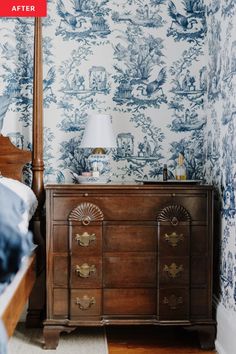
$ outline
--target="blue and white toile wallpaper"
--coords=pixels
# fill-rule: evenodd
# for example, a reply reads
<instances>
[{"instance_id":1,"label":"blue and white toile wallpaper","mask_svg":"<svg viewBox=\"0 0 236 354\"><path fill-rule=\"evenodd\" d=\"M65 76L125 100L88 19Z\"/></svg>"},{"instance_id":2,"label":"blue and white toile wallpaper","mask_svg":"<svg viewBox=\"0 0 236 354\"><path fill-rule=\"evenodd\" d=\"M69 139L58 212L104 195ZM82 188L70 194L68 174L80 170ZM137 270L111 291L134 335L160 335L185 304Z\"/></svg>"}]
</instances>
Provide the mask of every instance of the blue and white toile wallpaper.
<instances>
[{"instance_id":1,"label":"blue and white toile wallpaper","mask_svg":"<svg viewBox=\"0 0 236 354\"><path fill-rule=\"evenodd\" d=\"M117 149L111 151L113 180L132 180L145 177L152 178L160 175L164 163L168 164L169 171L173 173L179 151L184 154L189 179L205 178L216 186L222 199L222 252L221 277L222 302L226 308L236 311L236 228L235 224L236 150L236 0L52 0L48 1L48 16L43 22L44 84L44 103L45 181L73 182L72 172L80 173L88 168L87 157L90 152L79 147L88 115L92 112L106 112L111 114L117 139ZM31 146L33 56L33 20L28 18L0 18L0 128L3 134L8 134L18 146Z\"/></svg>"},{"instance_id":2,"label":"blue and white toile wallpaper","mask_svg":"<svg viewBox=\"0 0 236 354\"><path fill-rule=\"evenodd\" d=\"M207 37L208 57L208 101L207 110L208 122L206 128L206 138L207 144L206 153L207 157L205 167L205 172L207 181L215 185L220 195L222 220L220 281L221 283L221 301L226 308L236 312L236 205L235 207L236 199L236 0L212 0L208 2L207 11L207 23L208 33Z\"/></svg>"},{"instance_id":3,"label":"blue and white toile wallpaper","mask_svg":"<svg viewBox=\"0 0 236 354\"><path fill-rule=\"evenodd\" d=\"M45 157L46 168L45 175L46 181L72 181L72 172L79 174L87 168L87 157L91 151L79 148L88 114L92 112L106 112L111 114L117 139L117 149L110 151L112 162L113 180L133 180L137 178L152 178L160 175L164 163L168 163L169 171L173 173L179 151L184 154L189 179L203 178L203 144L206 115L203 109L207 86L207 70L204 52L204 45L206 33L205 7L202 0L118 0L50 0L48 4L48 16L43 22L44 79ZM1 18L0 23L0 93L3 104L0 118L3 125L3 133L11 135L19 144L30 145L30 130L32 114L32 103L33 23L31 19L18 18L13 19Z\"/></svg>"}]
</instances>

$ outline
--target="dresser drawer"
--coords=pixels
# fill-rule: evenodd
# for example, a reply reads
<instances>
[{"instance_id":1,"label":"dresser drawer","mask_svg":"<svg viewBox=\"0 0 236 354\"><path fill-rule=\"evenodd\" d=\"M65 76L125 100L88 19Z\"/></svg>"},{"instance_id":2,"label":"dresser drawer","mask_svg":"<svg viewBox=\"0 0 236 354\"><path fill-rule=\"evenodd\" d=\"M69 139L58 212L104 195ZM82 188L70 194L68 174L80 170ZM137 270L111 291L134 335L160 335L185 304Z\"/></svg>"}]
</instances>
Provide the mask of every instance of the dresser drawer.
<instances>
[{"instance_id":1,"label":"dresser drawer","mask_svg":"<svg viewBox=\"0 0 236 354\"><path fill-rule=\"evenodd\" d=\"M73 255L100 255L102 251L102 227L100 226L92 225L84 226L76 225L72 225L74 226L70 226L71 248Z\"/></svg>"},{"instance_id":2,"label":"dresser drawer","mask_svg":"<svg viewBox=\"0 0 236 354\"><path fill-rule=\"evenodd\" d=\"M189 258L185 257L174 257L164 258L160 257L159 266L159 283L168 285L179 284L184 285L189 284Z\"/></svg>"},{"instance_id":3,"label":"dresser drawer","mask_svg":"<svg viewBox=\"0 0 236 354\"><path fill-rule=\"evenodd\" d=\"M105 223L103 233L104 231L104 251L111 252L123 252L130 251L153 252L156 250L157 236L157 230L156 225L151 225L135 224L131 225L125 224L111 224Z\"/></svg>"},{"instance_id":4,"label":"dresser drawer","mask_svg":"<svg viewBox=\"0 0 236 354\"><path fill-rule=\"evenodd\" d=\"M54 197L53 214L54 220L67 220L70 212L74 208L81 203L86 202L94 204L103 212L105 220L156 220L157 212L161 207L165 201L170 201L170 197L168 196L162 198L156 197L145 198L141 196L132 195L132 207L134 204L136 208L130 207L131 197L125 195L123 196L115 194L112 196L107 196L105 195L96 197L88 195L86 198L81 196L77 198L73 197L69 197L63 196Z\"/></svg>"},{"instance_id":5,"label":"dresser drawer","mask_svg":"<svg viewBox=\"0 0 236 354\"><path fill-rule=\"evenodd\" d=\"M105 287L115 287L119 288L138 287L142 288L147 287L156 287L156 257L155 253L136 253L126 252L128 253L112 254L104 254L103 263L103 283Z\"/></svg>"},{"instance_id":6,"label":"dresser drawer","mask_svg":"<svg viewBox=\"0 0 236 354\"><path fill-rule=\"evenodd\" d=\"M177 288L169 289L161 288L159 291L159 317L160 321L167 320L189 320L189 288Z\"/></svg>"},{"instance_id":7,"label":"dresser drawer","mask_svg":"<svg viewBox=\"0 0 236 354\"><path fill-rule=\"evenodd\" d=\"M82 195L78 197L62 195L54 196L53 211L53 220L67 220L71 211L80 204L86 202L94 204L101 209L104 216L104 220L150 220L156 220L159 211L169 205L176 204L180 204L186 208L190 212L192 220L199 221L206 221L207 213L206 194L198 195L190 195L181 193L181 195L175 194L174 197L169 194L151 194L147 195L137 194L130 194L130 195L119 193L121 194L106 195L105 190L102 196L95 196L92 194L87 193L86 197Z\"/></svg>"},{"instance_id":8,"label":"dresser drawer","mask_svg":"<svg viewBox=\"0 0 236 354\"><path fill-rule=\"evenodd\" d=\"M79 257L75 257L73 254L71 261L71 288L94 288L101 287L102 283L102 259L97 257L85 257L87 256Z\"/></svg>"},{"instance_id":9,"label":"dresser drawer","mask_svg":"<svg viewBox=\"0 0 236 354\"><path fill-rule=\"evenodd\" d=\"M95 289L87 289L79 290L71 289L70 307L71 319L77 318L82 316L97 316L101 314L101 290Z\"/></svg>"},{"instance_id":10,"label":"dresser drawer","mask_svg":"<svg viewBox=\"0 0 236 354\"><path fill-rule=\"evenodd\" d=\"M158 249L161 256L166 256L164 255L173 256L183 256L189 254L190 236L190 225L176 225L178 226L166 225L161 224L158 226L159 242Z\"/></svg>"},{"instance_id":11,"label":"dresser drawer","mask_svg":"<svg viewBox=\"0 0 236 354\"><path fill-rule=\"evenodd\" d=\"M156 315L156 289L105 289L103 295L103 309L104 315L122 315L126 316L135 315Z\"/></svg>"}]
</instances>

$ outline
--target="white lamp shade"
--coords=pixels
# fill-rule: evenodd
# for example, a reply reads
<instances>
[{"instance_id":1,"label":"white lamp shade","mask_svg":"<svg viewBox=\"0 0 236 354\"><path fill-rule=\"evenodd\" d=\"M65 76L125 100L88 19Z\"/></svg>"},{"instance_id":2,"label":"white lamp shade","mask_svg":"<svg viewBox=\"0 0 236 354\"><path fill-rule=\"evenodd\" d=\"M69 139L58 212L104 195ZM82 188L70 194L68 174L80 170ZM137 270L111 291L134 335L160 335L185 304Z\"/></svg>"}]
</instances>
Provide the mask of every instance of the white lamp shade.
<instances>
[{"instance_id":1,"label":"white lamp shade","mask_svg":"<svg viewBox=\"0 0 236 354\"><path fill-rule=\"evenodd\" d=\"M80 146L82 148L116 148L116 141L114 133L112 127L111 116L107 114L94 114L89 117L85 129L83 137Z\"/></svg>"}]
</instances>

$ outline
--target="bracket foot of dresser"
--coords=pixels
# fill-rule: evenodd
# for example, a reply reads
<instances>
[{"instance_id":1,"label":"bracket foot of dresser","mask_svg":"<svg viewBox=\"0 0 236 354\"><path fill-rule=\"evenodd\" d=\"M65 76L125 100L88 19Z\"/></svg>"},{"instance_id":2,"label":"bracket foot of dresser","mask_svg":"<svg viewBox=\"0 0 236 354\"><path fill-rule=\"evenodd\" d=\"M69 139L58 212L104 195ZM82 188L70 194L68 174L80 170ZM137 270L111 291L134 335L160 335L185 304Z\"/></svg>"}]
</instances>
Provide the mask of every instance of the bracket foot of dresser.
<instances>
[{"instance_id":1,"label":"bracket foot of dresser","mask_svg":"<svg viewBox=\"0 0 236 354\"><path fill-rule=\"evenodd\" d=\"M45 325L43 330L44 344L44 349L56 349L58 345L59 341L60 333L64 332L69 333L70 333L76 329L76 327L58 326L51 326Z\"/></svg>"},{"instance_id":2,"label":"bracket foot of dresser","mask_svg":"<svg viewBox=\"0 0 236 354\"><path fill-rule=\"evenodd\" d=\"M199 339L201 349L207 350L214 349L215 347L216 329L216 325L211 325L199 326L199 328L197 328Z\"/></svg>"},{"instance_id":3,"label":"bracket foot of dresser","mask_svg":"<svg viewBox=\"0 0 236 354\"><path fill-rule=\"evenodd\" d=\"M216 328L216 324L205 324L207 325L201 324L203 325L194 325L190 327L184 328L190 331L193 330L193 331L197 331L198 333L199 342L201 349L206 350L211 350L215 348Z\"/></svg>"}]
</instances>

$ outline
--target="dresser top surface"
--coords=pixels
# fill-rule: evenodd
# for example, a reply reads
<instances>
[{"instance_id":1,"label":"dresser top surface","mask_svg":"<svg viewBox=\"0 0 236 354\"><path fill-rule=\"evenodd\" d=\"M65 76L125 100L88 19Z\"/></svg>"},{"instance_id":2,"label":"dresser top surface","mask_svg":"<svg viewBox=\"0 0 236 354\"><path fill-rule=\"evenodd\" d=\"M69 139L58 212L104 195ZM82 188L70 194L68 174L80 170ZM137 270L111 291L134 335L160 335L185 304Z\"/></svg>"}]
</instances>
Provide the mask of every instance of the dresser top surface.
<instances>
[{"instance_id":1,"label":"dresser top surface","mask_svg":"<svg viewBox=\"0 0 236 354\"><path fill-rule=\"evenodd\" d=\"M128 190L126 191L144 190L148 191L155 190L159 190L163 191L168 190L179 190L183 191L204 190L212 190L214 186L203 184L194 184L175 181L177 182L161 182L144 184L142 183L119 183L97 184L72 184L74 183L68 184L48 184L44 187L48 190L56 190L60 191L67 190L73 191L96 190L102 190L106 191L113 190Z\"/></svg>"}]
</instances>

